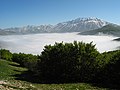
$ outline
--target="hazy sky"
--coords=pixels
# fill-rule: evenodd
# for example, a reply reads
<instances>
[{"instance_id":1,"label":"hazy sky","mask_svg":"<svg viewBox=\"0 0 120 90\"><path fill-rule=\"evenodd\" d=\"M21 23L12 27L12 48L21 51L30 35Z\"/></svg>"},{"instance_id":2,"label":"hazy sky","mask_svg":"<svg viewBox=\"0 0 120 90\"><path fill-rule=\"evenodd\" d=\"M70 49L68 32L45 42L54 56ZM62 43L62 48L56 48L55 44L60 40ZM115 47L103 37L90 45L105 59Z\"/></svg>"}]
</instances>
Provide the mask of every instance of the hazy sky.
<instances>
[{"instance_id":1,"label":"hazy sky","mask_svg":"<svg viewBox=\"0 0 120 90\"><path fill-rule=\"evenodd\" d=\"M0 0L0 28L15 27L23 26L28 25L32 25L49 24L56 24L59 22L67 21L70 20L75 19L79 17L95 17L108 21L115 23L120 24L120 0Z\"/></svg>"}]
</instances>

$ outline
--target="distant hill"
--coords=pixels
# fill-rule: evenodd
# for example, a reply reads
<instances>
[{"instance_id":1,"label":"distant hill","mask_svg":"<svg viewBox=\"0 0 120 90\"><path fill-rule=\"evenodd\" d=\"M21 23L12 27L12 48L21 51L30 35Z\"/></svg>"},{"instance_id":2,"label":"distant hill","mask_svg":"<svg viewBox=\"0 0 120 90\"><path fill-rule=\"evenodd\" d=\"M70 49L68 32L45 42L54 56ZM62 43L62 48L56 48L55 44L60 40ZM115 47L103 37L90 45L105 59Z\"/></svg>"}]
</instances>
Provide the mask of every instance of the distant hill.
<instances>
[{"instance_id":1,"label":"distant hill","mask_svg":"<svg viewBox=\"0 0 120 90\"><path fill-rule=\"evenodd\" d=\"M112 41L120 41L120 38L117 38Z\"/></svg>"},{"instance_id":2,"label":"distant hill","mask_svg":"<svg viewBox=\"0 0 120 90\"><path fill-rule=\"evenodd\" d=\"M115 36L120 37L120 26L114 24L111 24L104 26L101 28L89 31L82 32L79 34L84 35L103 35L101 34L111 35Z\"/></svg>"},{"instance_id":3,"label":"distant hill","mask_svg":"<svg viewBox=\"0 0 120 90\"><path fill-rule=\"evenodd\" d=\"M60 23L59 23L55 25L42 25L36 26L30 25L22 27L8 28L4 29L0 29L0 35L4 35L19 34L27 34L42 33L54 33L58 32L56 33L72 32L81 32L91 30L97 29L109 24L110 23L97 18L78 18L74 20L73 20Z\"/></svg>"}]
</instances>

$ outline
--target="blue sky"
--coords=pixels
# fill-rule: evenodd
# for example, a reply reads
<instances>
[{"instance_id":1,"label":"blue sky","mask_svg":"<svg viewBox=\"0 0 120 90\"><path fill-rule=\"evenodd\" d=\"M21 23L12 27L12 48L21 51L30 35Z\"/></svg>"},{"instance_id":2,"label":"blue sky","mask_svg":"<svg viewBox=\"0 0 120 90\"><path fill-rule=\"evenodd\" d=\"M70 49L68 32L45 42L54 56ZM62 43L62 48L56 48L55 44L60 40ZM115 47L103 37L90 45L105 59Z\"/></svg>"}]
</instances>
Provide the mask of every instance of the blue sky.
<instances>
[{"instance_id":1,"label":"blue sky","mask_svg":"<svg viewBox=\"0 0 120 90\"><path fill-rule=\"evenodd\" d=\"M115 23L120 24L120 0L0 0L0 28L17 27L25 26L28 25L32 25L49 24L57 24L57 23L66 21L78 18L79 17L95 17L111 22Z\"/></svg>"}]
</instances>

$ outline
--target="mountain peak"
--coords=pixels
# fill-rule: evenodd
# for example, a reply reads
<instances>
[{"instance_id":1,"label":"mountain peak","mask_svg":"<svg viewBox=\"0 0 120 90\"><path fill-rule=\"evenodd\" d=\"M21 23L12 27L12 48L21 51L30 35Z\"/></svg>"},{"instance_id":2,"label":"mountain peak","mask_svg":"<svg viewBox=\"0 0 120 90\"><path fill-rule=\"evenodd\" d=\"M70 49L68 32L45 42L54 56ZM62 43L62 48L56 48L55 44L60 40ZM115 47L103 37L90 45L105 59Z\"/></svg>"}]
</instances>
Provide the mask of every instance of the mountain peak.
<instances>
[{"instance_id":1,"label":"mountain peak","mask_svg":"<svg viewBox=\"0 0 120 90\"><path fill-rule=\"evenodd\" d=\"M86 17L84 18L78 18L74 20L71 21L81 22L79 21L83 22L81 21L86 22L104 22L105 24L106 21L104 21L98 18L94 17L87 17L89 18ZM108 23L109 22L107 22L107 23Z\"/></svg>"},{"instance_id":2,"label":"mountain peak","mask_svg":"<svg viewBox=\"0 0 120 90\"><path fill-rule=\"evenodd\" d=\"M78 18L73 20L60 23L59 23L55 26L54 31L61 32L79 32L91 30L100 28L110 23L105 21L104 21L100 19L93 17L89 17L87 18Z\"/></svg>"},{"instance_id":3,"label":"mountain peak","mask_svg":"<svg viewBox=\"0 0 120 90\"><path fill-rule=\"evenodd\" d=\"M95 17L84 17L82 18L80 17L74 20L84 21L89 20L101 20Z\"/></svg>"},{"instance_id":4,"label":"mountain peak","mask_svg":"<svg viewBox=\"0 0 120 90\"><path fill-rule=\"evenodd\" d=\"M90 17L86 18L77 18L73 20L59 23L55 25L49 25L51 24L47 25L42 25L36 26L30 25L22 27L16 28L11 28L0 30L2 31L5 33L6 30L8 35L9 31L11 34L11 31L15 33L13 34L19 34L17 33L22 34L37 33L41 33L56 32L60 33L63 32L80 32L92 30L97 29L109 24L109 22L107 22L95 17Z\"/></svg>"}]
</instances>

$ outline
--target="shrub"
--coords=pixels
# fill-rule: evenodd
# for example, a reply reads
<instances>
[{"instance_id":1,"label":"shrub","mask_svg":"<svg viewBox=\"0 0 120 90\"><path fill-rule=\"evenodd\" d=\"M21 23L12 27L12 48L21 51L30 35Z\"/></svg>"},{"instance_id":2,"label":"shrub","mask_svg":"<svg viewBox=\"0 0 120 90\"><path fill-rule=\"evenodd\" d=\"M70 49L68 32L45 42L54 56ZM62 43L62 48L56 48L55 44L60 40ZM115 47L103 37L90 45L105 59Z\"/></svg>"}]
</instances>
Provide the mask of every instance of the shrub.
<instances>
[{"instance_id":1,"label":"shrub","mask_svg":"<svg viewBox=\"0 0 120 90\"><path fill-rule=\"evenodd\" d=\"M112 55L112 56L109 61L105 66L102 71L102 73L104 76L105 77L101 76L102 79L106 84L109 83L116 85L120 84L120 68L119 70L120 66L120 51L113 51L115 52L110 52L109 56L108 54L109 58L111 53Z\"/></svg>"},{"instance_id":2,"label":"shrub","mask_svg":"<svg viewBox=\"0 0 120 90\"><path fill-rule=\"evenodd\" d=\"M46 45L44 50L41 54L40 59L41 61L38 62L37 67L37 72L40 77L41 78L45 81L52 82L73 82L84 81L88 81L92 79L92 76L94 76L95 66L97 59L98 54L99 56L99 52L95 49L95 45L92 44L92 42L88 44L81 42L74 41L73 43L56 43L52 46L53 45Z\"/></svg>"},{"instance_id":3,"label":"shrub","mask_svg":"<svg viewBox=\"0 0 120 90\"><path fill-rule=\"evenodd\" d=\"M13 52L13 56L12 60L15 62L19 63L21 65L19 66L25 67L32 71L34 71L34 67L36 66L38 59L38 57L34 55L30 54L18 53L20 54L14 53Z\"/></svg>"},{"instance_id":4,"label":"shrub","mask_svg":"<svg viewBox=\"0 0 120 90\"><path fill-rule=\"evenodd\" d=\"M12 59L12 54L9 50L1 49L0 52L0 59L3 59L11 61Z\"/></svg>"}]
</instances>

